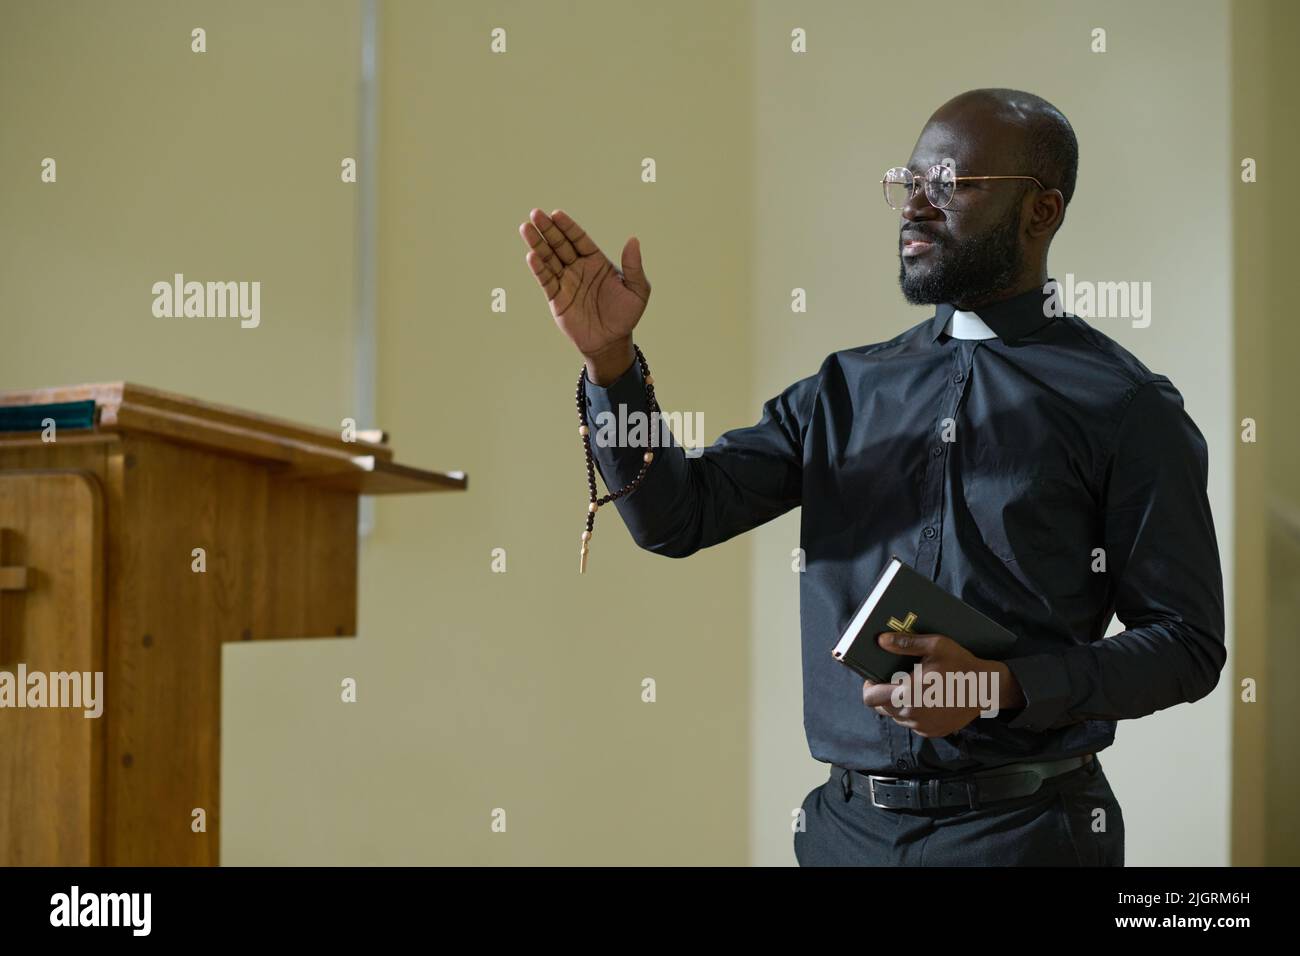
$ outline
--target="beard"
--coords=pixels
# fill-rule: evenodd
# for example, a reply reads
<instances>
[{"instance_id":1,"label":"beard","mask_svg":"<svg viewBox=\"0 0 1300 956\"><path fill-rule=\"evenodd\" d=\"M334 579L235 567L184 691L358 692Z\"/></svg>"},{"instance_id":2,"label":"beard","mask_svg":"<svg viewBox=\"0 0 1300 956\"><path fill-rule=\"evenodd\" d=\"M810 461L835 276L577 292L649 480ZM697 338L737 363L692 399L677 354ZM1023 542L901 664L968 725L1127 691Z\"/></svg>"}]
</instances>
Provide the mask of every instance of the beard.
<instances>
[{"instance_id":1,"label":"beard","mask_svg":"<svg viewBox=\"0 0 1300 956\"><path fill-rule=\"evenodd\" d=\"M930 267L909 273L906 260L900 256L899 284L905 298L910 304L932 304L982 301L996 297L1015 282L1023 267L1023 252L1019 243L1020 209L1018 203L1013 203L1004 219L984 235L957 241L937 241L928 256Z\"/></svg>"}]
</instances>

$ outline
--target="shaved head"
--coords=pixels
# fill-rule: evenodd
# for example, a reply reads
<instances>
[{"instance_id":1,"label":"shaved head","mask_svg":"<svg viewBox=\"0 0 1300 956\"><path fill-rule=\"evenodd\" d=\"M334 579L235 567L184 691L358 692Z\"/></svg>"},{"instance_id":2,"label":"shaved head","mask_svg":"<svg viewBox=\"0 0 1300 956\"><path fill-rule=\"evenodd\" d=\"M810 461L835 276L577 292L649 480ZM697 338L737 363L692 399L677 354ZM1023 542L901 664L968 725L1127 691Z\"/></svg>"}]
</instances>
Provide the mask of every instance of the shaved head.
<instances>
[{"instance_id":1,"label":"shaved head","mask_svg":"<svg viewBox=\"0 0 1300 956\"><path fill-rule=\"evenodd\" d=\"M1078 171L1078 142L1072 127L1064 115L1048 101L1032 93L1004 88L986 88L962 93L941 106L932 119L955 112L970 111L1001 127L1005 135L1017 139L1021 167L1015 171L1034 176L1047 187L1060 190L1067 206L1073 195Z\"/></svg>"},{"instance_id":2,"label":"shaved head","mask_svg":"<svg viewBox=\"0 0 1300 956\"><path fill-rule=\"evenodd\" d=\"M1047 251L1073 195L1078 167L1078 143L1072 128L1060 110L1039 96L1019 90L991 88L963 92L940 106L924 125L907 165L915 177L923 177L933 165L950 165L957 178L950 198L937 207L930 202L925 189L918 188L901 210L899 283L906 298L914 304L950 302L965 310L1045 284Z\"/></svg>"}]
</instances>

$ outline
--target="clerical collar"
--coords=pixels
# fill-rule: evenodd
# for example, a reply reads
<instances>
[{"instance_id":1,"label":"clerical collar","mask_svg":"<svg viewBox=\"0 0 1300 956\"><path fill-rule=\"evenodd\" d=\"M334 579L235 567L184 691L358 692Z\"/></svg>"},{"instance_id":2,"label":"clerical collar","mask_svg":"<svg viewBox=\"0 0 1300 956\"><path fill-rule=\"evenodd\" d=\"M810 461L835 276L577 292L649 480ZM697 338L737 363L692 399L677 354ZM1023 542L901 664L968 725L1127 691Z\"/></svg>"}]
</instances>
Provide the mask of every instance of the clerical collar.
<instances>
[{"instance_id":1,"label":"clerical collar","mask_svg":"<svg viewBox=\"0 0 1300 956\"><path fill-rule=\"evenodd\" d=\"M998 335L974 313L955 310L949 318L944 330L951 338L972 340L993 338Z\"/></svg>"},{"instance_id":2,"label":"clerical collar","mask_svg":"<svg viewBox=\"0 0 1300 956\"><path fill-rule=\"evenodd\" d=\"M938 305L930 326L930 338L935 340L946 331L952 338L981 339L995 336L1007 343L1026 337L1056 318L1048 306L1054 281L1049 279L1046 285L1049 291L1035 288L1016 296L980 307L970 312L961 312L951 302Z\"/></svg>"}]
</instances>

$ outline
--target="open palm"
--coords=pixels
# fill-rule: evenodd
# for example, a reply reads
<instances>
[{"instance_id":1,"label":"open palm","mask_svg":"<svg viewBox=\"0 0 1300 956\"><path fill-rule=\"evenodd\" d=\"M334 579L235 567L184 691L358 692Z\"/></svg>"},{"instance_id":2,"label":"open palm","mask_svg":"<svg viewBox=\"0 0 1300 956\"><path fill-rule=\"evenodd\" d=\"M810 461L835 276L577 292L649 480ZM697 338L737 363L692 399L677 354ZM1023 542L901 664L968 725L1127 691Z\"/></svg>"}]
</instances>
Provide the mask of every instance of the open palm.
<instances>
[{"instance_id":1,"label":"open palm","mask_svg":"<svg viewBox=\"0 0 1300 956\"><path fill-rule=\"evenodd\" d=\"M550 216L535 208L518 230L529 249L525 259L546 296L556 323L584 356L595 355L629 337L646 309L651 287L642 269L639 240L630 238L621 253L621 273L578 224L562 210L554 210Z\"/></svg>"}]
</instances>

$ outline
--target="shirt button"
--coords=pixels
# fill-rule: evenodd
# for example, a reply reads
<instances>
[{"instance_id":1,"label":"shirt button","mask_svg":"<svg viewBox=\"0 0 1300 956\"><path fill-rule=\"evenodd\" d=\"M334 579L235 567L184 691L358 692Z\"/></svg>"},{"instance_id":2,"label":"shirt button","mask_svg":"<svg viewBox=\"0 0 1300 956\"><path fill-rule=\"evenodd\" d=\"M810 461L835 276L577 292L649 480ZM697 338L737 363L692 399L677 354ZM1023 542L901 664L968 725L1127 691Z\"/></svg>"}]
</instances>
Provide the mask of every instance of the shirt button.
<instances>
[{"instance_id":1,"label":"shirt button","mask_svg":"<svg viewBox=\"0 0 1300 956\"><path fill-rule=\"evenodd\" d=\"M901 770L909 769L910 764L909 759L899 757L896 761L896 767Z\"/></svg>"},{"instance_id":2,"label":"shirt button","mask_svg":"<svg viewBox=\"0 0 1300 956\"><path fill-rule=\"evenodd\" d=\"M932 453L934 457L938 457L942 455L942 445L937 445L933 447Z\"/></svg>"},{"instance_id":3,"label":"shirt button","mask_svg":"<svg viewBox=\"0 0 1300 956\"><path fill-rule=\"evenodd\" d=\"M962 382L964 379L963 373L959 371L953 375L953 382L958 383Z\"/></svg>"},{"instance_id":4,"label":"shirt button","mask_svg":"<svg viewBox=\"0 0 1300 956\"><path fill-rule=\"evenodd\" d=\"M924 537L931 539L935 537L936 533L934 527L930 526L926 526L923 530Z\"/></svg>"}]
</instances>

